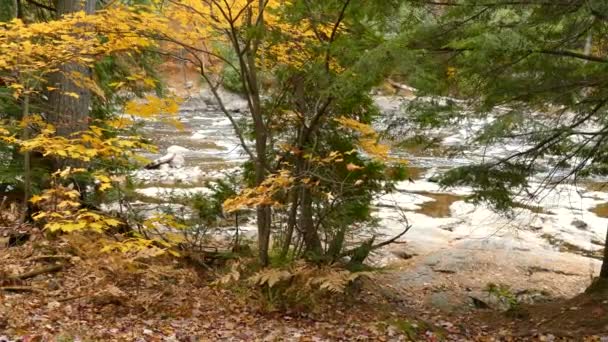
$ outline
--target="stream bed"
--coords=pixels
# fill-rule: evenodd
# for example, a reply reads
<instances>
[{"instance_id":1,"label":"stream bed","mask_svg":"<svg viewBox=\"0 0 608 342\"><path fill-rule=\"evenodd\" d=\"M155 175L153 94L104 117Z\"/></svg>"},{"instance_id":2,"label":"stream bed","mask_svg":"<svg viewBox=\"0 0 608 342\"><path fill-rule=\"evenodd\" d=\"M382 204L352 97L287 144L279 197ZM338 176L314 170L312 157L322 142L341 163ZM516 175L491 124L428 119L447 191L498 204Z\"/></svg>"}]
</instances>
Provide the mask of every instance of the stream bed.
<instances>
[{"instance_id":1,"label":"stream bed","mask_svg":"<svg viewBox=\"0 0 608 342\"><path fill-rule=\"evenodd\" d=\"M475 160L475 150L454 158L404 150L398 153L409 160L413 180L397 184L397 192L379 196L375 214L381 219L378 234L388 238L397 234L404 229L403 213L412 227L399 243L389 246L375 255L373 261L396 271L387 275L394 284L404 288L418 290L430 289L421 299L441 308L451 310L460 306L466 293L480 291L490 282L507 284L516 290L539 289L553 297L571 296L583 290L598 272L608 223L608 193L595 186L560 185L537 199L520 198L512 217L499 215L486 206L467 203L463 198L472 192L470 188L442 189L432 180L437 173L455 166L465 165ZM230 122L214 105L207 94L189 99L182 106L179 117L185 128L178 132L167 124L153 123L145 126L145 134L159 145L160 155L146 155L152 159L169 151L183 154L185 165L179 169L137 171L134 175L143 185L138 191L148 197L161 199L176 191L183 194L205 193L204 182L233 172L246 158L233 132ZM382 112L396 112L407 99L396 97L377 97L376 102ZM246 110L246 102L237 96L224 93L227 105L238 120ZM457 127L443 137L444 144L465 143L471 128ZM505 153L515 151L518 146L501 146L488 149L490 153ZM449 283L451 290L445 290L444 285Z\"/></svg>"}]
</instances>

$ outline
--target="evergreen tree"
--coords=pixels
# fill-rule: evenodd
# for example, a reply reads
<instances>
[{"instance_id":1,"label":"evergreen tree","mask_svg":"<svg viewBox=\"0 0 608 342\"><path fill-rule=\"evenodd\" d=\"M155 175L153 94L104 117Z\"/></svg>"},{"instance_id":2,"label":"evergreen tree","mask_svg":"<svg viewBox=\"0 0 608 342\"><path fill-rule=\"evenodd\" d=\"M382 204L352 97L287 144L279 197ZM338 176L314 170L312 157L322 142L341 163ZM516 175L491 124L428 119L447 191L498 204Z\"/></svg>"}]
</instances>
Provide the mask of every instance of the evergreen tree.
<instances>
[{"instance_id":1,"label":"evergreen tree","mask_svg":"<svg viewBox=\"0 0 608 342\"><path fill-rule=\"evenodd\" d=\"M476 109L471 115L485 116L491 111L496 118L476 136L476 143L482 145L501 142L517 138L524 147L520 152L474 165L458 168L447 173L442 180L444 185L473 185L476 190L472 200L491 202L498 210L507 210L513 206L513 196L525 192L537 195L539 189L532 189L529 179L541 167L549 165L548 176L542 182L541 190L592 175L604 177L608 174L608 3L602 0L508 1L461 0L446 2L413 2L431 12L441 14L421 24L413 34L408 46L415 52L412 65L417 67L406 70L412 84L424 93L445 95L468 99L464 105L449 103L441 108L425 106L416 116L419 124L436 125L456 120L463 115L463 107ZM608 248L606 250L600 278L608 278Z\"/></svg>"}]
</instances>

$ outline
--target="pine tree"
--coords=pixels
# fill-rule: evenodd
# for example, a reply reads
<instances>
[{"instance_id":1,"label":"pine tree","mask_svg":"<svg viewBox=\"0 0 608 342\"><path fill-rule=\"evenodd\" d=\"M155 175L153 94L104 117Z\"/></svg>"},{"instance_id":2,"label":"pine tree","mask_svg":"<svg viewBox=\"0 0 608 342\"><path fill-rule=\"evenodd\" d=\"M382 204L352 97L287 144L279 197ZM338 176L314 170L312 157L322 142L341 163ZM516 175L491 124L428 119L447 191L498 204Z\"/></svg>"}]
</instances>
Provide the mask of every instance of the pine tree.
<instances>
[{"instance_id":1,"label":"pine tree","mask_svg":"<svg viewBox=\"0 0 608 342\"><path fill-rule=\"evenodd\" d=\"M541 188L546 189L561 183L575 181L590 175L607 176L608 169L608 3L600 0L550 1L493 1L463 0L445 3L416 1L422 8L442 14L422 23L413 34L408 46L416 54L410 61L417 67L407 70L413 85L428 93L455 96L466 100L466 107L476 109L475 115L484 116L493 111L497 119L482 130L475 140L479 145L496 143L517 137L531 146L521 151L505 157L449 171L443 179L443 185L471 185L477 188L472 200L491 202L498 210L507 210L513 206L513 195L530 189L529 179L543 163L548 163L551 169ZM417 117L420 123L438 125L462 116L462 106L451 104L442 108L424 108ZM606 250L600 277L608 279L608 247Z\"/></svg>"}]
</instances>

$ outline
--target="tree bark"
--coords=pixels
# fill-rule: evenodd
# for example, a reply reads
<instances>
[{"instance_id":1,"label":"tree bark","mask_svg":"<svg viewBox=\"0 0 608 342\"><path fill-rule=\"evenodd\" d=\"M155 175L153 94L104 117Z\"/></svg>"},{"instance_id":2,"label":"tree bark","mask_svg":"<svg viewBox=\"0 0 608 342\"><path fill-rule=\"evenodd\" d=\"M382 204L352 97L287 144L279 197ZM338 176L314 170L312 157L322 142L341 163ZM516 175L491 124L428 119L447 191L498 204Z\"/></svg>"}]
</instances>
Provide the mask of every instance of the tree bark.
<instances>
[{"instance_id":1,"label":"tree bark","mask_svg":"<svg viewBox=\"0 0 608 342\"><path fill-rule=\"evenodd\" d=\"M271 208L267 205L261 205L257 207L258 246L259 259L262 266L267 266L269 262L269 248L271 229ZM256 155L257 155L255 168L256 178L256 185L261 185L267 177L266 162L266 152L267 138L264 125L263 124L261 111L254 115L256 135ZM256 109L260 110L258 106Z\"/></svg>"},{"instance_id":2,"label":"tree bark","mask_svg":"<svg viewBox=\"0 0 608 342\"><path fill-rule=\"evenodd\" d=\"M19 4L18 0L12 0L11 2L13 7L12 8L13 13L12 16L14 18L19 18Z\"/></svg>"},{"instance_id":3,"label":"tree bark","mask_svg":"<svg viewBox=\"0 0 608 342\"><path fill-rule=\"evenodd\" d=\"M296 187L291 189L289 194L288 203L291 203L291 206L288 218L285 237L284 236L283 244L281 252L281 258L285 258L289 251L293 237L293 235L297 221L298 205L299 207L298 196L298 190L300 190Z\"/></svg>"},{"instance_id":4,"label":"tree bark","mask_svg":"<svg viewBox=\"0 0 608 342\"><path fill-rule=\"evenodd\" d=\"M322 251L322 246L314 223L313 214L313 202L311 190L307 185L302 187L300 204L301 208L300 215L300 224L305 244L305 254L321 255Z\"/></svg>"},{"instance_id":5,"label":"tree bark","mask_svg":"<svg viewBox=\"0 0 608 342\"><path fill-rule=\"evenodd\" d=\"M604 249L604 253L602 265L599 277L602 279L607 279L608 281L608 230L607 228L605 243Z\"/></svg>"},{"instance_id":6,"label":"tree bark","mask_svg":"<svg viewBox=\"0 0 608 342\"><path fill-rule=\"evenodd\" d=\"M265 125L261 102L258 76L257 72L256 57L260 39L256 39L252 42L252 46L248 48L245 61L247 68L246 79L242 80L248 85L249 101L252 118L254 122L256 151L256 163L255 167L256 179L256 185L261 185L267 176L267 152L268 136ZM272 222L271 209L268 205L263 205L257 207L258 247L259 259L262 266L267 266L269 263L269 248ZM263 15L264 1L260 0L258 4L260 9L259 18L253 18L253 12L250 6L248 15L249 26L256 26L261 29L264 27L264 19Z\"/></svg>"},{"instance_id":7,"label":"tree bark","mask_svg":"<svg viewBox=\"0 0 608 342\"><path fill-rule=\"evenodd\" d=\"M21 217L21 221L22 223L26 221L28 214L29 201L31 194L31 156L30 151L24 151L24 186L23 193L24 191L23 205ZM29 124L27 123L29 116L29 94L25 94L24 96L22 114L22 120L26 123L24 128L22 137L24 141L30 140Z\"/></svg>"},{"instance_id":8,"label":"tree bark","mask_svg":"<svg viewBox=\"0 0 608 342\"><path fill-rule=\"evenodd\" d=\"M49 92L48 97L49 108L48 112L47 121L55 127L57 136L68 137L72 136L74 133L81 132L87 129L89 124L89 115L92 96L89 90L78 85L73 79L75 74L85 79L91 77L91 72L89 68L75 63L68 63L60 67L58 71L50 75L48 81L48 85L56 89ZM95 13L95 0L57 0L55 5L58 17L74 12L83 11L88 14ZM61 168L67 165L66 161L56 161L54 167Z\"/></svg>"}]
</instances>

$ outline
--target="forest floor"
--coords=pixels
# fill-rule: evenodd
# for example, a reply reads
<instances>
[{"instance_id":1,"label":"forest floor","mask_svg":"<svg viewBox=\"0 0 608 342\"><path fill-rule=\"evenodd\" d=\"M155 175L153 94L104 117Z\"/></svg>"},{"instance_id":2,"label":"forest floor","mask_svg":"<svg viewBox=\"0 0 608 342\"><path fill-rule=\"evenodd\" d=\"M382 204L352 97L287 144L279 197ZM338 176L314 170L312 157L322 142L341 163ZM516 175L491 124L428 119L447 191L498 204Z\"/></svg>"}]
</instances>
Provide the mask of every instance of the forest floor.
<instances>
[{"instance_id":1,"label":"forest floor","mask_svg":"<svg viewBox=\"0 0 608 342\"><path fill-rule=\"evenodd\" d=\"M215 271L180 258L165 256L143 259L130 259L121 254L102 253L100 241L79 235L62 236L50 241L34 232L27 242L19 246L0 248L0 336L0 340L43 341L355 341L422 341L571 340L605 341L608 336L608 297L596 297L584 294L572 299L527 306L521 305L507 314L490 310L470 310L456 314L446 314L416 301L417 294L391 285L389 272L363 284L357 294L346 297L333 296L307 310L269 311L255 293L213 286Z\"/></svg>"}]
</instances>

